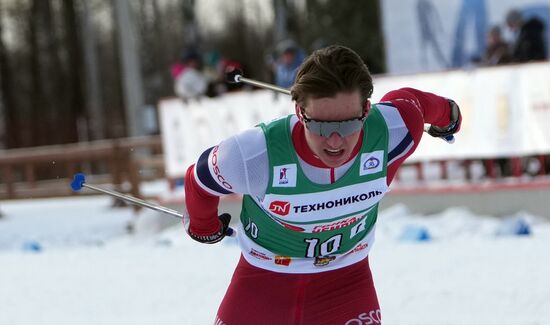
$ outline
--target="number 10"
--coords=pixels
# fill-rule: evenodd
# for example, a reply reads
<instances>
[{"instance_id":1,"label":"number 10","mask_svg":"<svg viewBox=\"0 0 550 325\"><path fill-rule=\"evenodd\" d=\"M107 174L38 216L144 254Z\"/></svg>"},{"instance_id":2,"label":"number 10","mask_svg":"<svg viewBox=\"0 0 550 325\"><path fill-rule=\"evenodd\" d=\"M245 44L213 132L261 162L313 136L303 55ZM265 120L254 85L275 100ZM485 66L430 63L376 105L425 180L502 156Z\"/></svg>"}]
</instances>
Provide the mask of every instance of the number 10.
<instances>
[{"instance_id":1,"label":"number 10","mask_svg":"<svg viewBox=\"0 0 550 325\"><path fill-rule=\"evenodd\" d=\"M342 236L341 234L332 237L328 239L319 245L318 245L320 240L317 238L312 238L303 240L307 243L307 248L306 257L326 256L336 252L340 248Z\"/></svg>"}]
</instances>

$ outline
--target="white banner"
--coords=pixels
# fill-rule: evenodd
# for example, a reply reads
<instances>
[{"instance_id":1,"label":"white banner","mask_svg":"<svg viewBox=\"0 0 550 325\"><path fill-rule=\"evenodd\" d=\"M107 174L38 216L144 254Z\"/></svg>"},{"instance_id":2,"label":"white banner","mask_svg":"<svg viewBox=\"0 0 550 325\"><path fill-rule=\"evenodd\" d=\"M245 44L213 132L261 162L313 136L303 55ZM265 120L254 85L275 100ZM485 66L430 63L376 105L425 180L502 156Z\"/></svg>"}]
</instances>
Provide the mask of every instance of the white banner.
<instances>
[{"instance_id":1,"label":"white banner","mask_svg":"<svg viewBox=\"0 0 550 325\"><path fill-rule=\"evenodd\" d=\"M411 159L418 160L481 158L550 153L550 121L547 116L550 112L550 63L534 63L532 64L516 65L479 69L468 71L455 71L417 75L375 78L375 84L373 97L374 103L388 91L403 87L410 87L431 92L453 99L459 104L463 116L462 131L457 135L455 144L450 145L440 140L425 135L419 147Z\"/></svg>"},{"instance_id":2,"label":"white banner","mask_svg":"<svg viewBox=\"0 0 550 325\"><path fill-rule=\"evenodd\" d=\"M404 87L411 87L435 93L455 100L460 105L463 118L462 128L452 145L424 134L422 142L409 161L502 157L500 156L519 156L550 152L550 63L533 63L531 64L504 66L466 71L455 71L404 76L375 76L373 103L377 102L387 91ZM159 106L166 170L168 177L182 177L189 165L193 164L204 150L237 133L252 127L261 122L267 122L278 117L294 113L294 106L289 96L277 94L270 91L236 92L222 97L185 103L175 98L162 101Z\"/></svg>"},{"instance_id":3,"label":"white banner","mask_svg":"<svg viewBox=\"0 0 550 325\"><path fill-rule=\"evenodd\" d=\"M252 127L261 122L266 122L294 112L294 106L289 96L275 94L271 91L258 91L250 92L244 91L228 94L222 97L212 98L204 98L199 101L189 101L185 103L180 98L174 98L162 100L159 105L159 113L165 162L165 168L167 176L173 178L184 176L188 167L196 162L201 153L208 148L217 144L222 140Z\"/></svg>"},{"instance_id":4,"label":"white banner","mask_svg":"<svg viewBox=\"0 0 550 325\"><path fill-rule=\"evenodd\" d=\"M512 8L521 11L526 18L536 17L546 24L546 30L545 34L548 51L550 52L550 0L392 0L385 0L381 3L387 68L388 72L393 74L412 73L431 71L437 71L470 66L475 58L480 58L486 47L487 33L492 26L499 25L506 41L512 41L515 35L506 27L505 20L507 14Z\"/></svg>"}]
</instances>

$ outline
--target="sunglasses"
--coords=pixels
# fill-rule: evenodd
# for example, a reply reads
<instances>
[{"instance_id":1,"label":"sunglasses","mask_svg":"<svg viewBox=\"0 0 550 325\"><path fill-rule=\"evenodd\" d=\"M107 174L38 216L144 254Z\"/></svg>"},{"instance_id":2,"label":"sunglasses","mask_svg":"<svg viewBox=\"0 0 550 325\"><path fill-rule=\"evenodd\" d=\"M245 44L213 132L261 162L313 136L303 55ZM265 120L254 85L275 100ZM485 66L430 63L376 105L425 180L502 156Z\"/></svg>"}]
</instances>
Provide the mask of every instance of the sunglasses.
<instances>
[{"instance_id":1,"label":"sunglasses","mask_svg":"<svg viewBox=\"0 0 550 325\"><path fill-rule=\"evenodd\" d=\"M330 137L332 133L338 133L341 137L345 137L359 131L363 128L363 125L366 115L364 112L363 116L346 120L338 121L324 121L312 119L305 116L305 112L303 107L300 107L301 114L305 125L308 130L313 133L320 136L328 138Z\"/></svg>"}]
</instances>

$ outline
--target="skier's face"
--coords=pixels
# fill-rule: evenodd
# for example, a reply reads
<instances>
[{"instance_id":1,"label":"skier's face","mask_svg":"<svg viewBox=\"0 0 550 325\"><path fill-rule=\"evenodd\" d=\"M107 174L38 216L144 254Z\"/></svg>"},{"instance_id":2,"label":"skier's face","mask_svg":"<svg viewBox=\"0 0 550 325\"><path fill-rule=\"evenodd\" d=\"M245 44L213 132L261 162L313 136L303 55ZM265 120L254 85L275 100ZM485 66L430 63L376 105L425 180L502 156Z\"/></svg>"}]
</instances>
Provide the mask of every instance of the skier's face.
<instances>
[{"instance_id":1,"label":"skier's face","mask_svg":"<svg viewBox=\"0 0 550 325\"><path fill-rule=\"evenodd\" d=\"M305 127L305 137L308 145L313 152L323 163L329 167L338 167L345 163L349 158L352 153L361 133L363 123L361 118L366 116L370 108L370 102L362 103L359 91L352 92L343 92L337 93L334 97L312 98L307 98L305 108L296 104L296 113Z\"/></svg>"}]
</instances>

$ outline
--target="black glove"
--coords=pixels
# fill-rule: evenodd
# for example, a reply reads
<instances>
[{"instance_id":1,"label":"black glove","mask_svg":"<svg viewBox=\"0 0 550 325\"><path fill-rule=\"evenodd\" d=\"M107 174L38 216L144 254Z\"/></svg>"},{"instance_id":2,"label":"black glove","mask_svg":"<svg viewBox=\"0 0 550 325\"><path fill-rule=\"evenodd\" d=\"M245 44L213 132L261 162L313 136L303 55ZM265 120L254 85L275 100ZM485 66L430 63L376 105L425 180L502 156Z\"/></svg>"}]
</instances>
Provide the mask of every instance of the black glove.
<instances>
[{"instance_id":1,"label":"black glove","mask_svg":"<svg viewBox=\"0 0 550 325\"><path fill-rule=\"evenodd\" d=\"M228 67L225 72L227 82L232 84L237 83L239 83L243 73L240 69L232 67Z\"/></svg>"},{"instance_id":2,"label":"black glove","mask_svg":"<svg viewBox=\"0 0 550 325\"><path fill-rule=\"evenodd\" d=\"M440 127L432 125L427 129L427 133L433 137L446 138L452 135L458 131L460 127L461 121L461 115L459 107L453 100L447 99L449 103L451 111L450 122L448 126L444 127Z\"/></svg>"},{"instance_id":3,"label":"black glove","mask_svg":"<svg viewBox=\"0 0 550 325\"><path fill-rule=\"evenodd\" d=\"M233 229L229 228L229 224L231 219L231 215L227 213L224 213L218 217L220 221L220 229L216 233L209 235L196 235L191 232L190 229L187 229L187 232L192 239L201 243L212 244L216 243L220 241L227 235L232 236Z\"/></svg>"}]
</instances>

